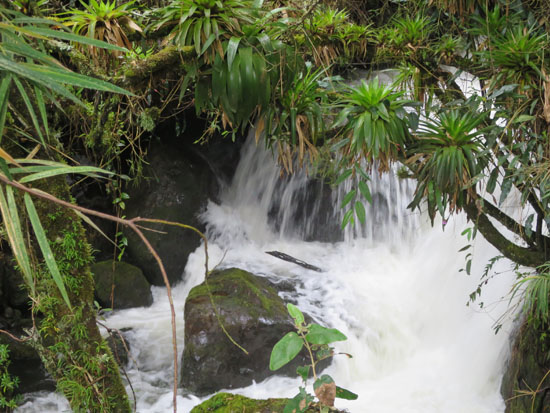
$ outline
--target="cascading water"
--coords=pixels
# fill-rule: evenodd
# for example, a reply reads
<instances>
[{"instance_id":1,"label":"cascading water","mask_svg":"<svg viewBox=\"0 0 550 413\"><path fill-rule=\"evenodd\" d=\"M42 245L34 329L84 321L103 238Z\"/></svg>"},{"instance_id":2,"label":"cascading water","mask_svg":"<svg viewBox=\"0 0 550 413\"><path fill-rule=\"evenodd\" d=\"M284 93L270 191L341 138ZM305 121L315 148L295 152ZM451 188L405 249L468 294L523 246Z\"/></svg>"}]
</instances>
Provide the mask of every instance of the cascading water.
<instances>
[{"instance_id":1,"label":"cascading water","mask_svg":"<svg viewBox=\"0 0 550 413\"><path fill-rule=\"evenodd\" d=\"M367 223L364 227L348 231L344 238L338 228L341 221L339 203L344 189L333 194L326 187L299 174L282 180L270 153L256 146L251 138L246 145L232 184L221 196L221 204L210 203L203 217L208 227L210 266L239 267L276 280L286 279L296 283L296 293L284 297L323 324L340 329L349 339L336 345L337 350L353 354L353 358L337 357L327 371L338 384L359 394L357 401L337 401L337 406L355 413L496 413L505 411L499 390L511 327L509 320L496 336L491 326L506 310L507 302L501 298L507 294L513 275L505 272L507 263L501 262L499 271L504 271L483 290L484 310L465 306L469 293L476 289L485 262L498 253L479 237L474 247L475 257L470 277L458 270L465 265L463 253L456 252L467 242L459 235L466 225L463 216L453 217L441 231L441 222L432 229L422 216L405 209L412 193L407 183L390 176L372 177L373 205L368 208ZM136 396L138 412L171 412L171 337L168 305L163 288L154 288L155 303L150 307L117 311L106 319L112 328L132 328L129 338L132 354L128 373ZM183 306L189 290L204 279L204 251L200 248L189 258L184 280L173 291L178 320L179 349L183 348ZM294 396L300 383L298 379L274 377L235 392L257 398ZM68 409L66 402L54 394L33 395L33 400L19 408L19 412L56 412ZM313 272L264 253L271 250L284 252L322 268L324 272ZM181 392L178 397L178 412L189 412L201 399Z\"/></svg>"}]
</instances>

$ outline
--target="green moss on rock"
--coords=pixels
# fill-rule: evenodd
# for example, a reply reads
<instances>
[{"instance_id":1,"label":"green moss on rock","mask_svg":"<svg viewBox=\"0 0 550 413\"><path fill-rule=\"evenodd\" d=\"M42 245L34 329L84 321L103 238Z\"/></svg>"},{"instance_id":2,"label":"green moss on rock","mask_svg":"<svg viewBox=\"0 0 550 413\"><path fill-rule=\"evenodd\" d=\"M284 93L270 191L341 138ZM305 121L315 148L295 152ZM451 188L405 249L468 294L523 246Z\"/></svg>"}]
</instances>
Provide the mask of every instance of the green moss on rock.
<instances>
[{"instance_id":1,"label":"green moss on rock","mask_svg":"<svg viewBox=\"0 0 550 413\"><path fill-rule=\"evenodd\" d=\"M239 395L227 393L218 393L206 401L195 407L191 411L191 413L267 413L282 412L288 400L280 398L263 400L252 399Z\"/></svg>"}]
</instances>

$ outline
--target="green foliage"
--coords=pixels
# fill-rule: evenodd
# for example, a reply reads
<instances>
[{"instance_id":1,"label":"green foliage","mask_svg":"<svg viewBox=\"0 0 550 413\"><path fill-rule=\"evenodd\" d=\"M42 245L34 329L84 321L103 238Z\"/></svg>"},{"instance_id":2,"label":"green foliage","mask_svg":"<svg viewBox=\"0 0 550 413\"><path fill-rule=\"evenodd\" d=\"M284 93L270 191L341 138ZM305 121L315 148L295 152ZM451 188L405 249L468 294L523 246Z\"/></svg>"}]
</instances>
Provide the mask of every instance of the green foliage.
<instances>
[{"instance_id":1,"label":"green foliage","mask_svg":"<svg viewBox=\"0 0 550 413\"><path fill-rule=\"evenodd\" d=\"M130 16L135 0L117 6L117 1L89 0L88 4L80 0L83 10L75 8L61 15L67 15L63 20L66 26L72 27L73 32L80 35L107 42L107 43L131 50L132 46L126 35L125 30L142 31L139 25L138 26ZM101 59L108 59L108 55L95 47L89 46L88 51L98 65ZM112 55L116 57L121 55L121 52L115 51Z\"/></svg>"},{"instance_id":2,"label":"green foliage","mask_svg":"<svg viewBox=\"0 0 550 413\"><path fill-rule=\"evenodd\" d=\"M311 17L305 20L303 26L304 34L302 44L307 51L311 51L313 59L317 65L324 65L328 66L338 62L344 64L348 64L359 59L365 58L367 54L367 47L370 35L369 27L355 24L350 22L349 15L345 10L340 10L328 7L320 7L315 9Z\"/></svg>"},{"instance_id":3,"label":"green foliage","mask_svg":"<svg viewBox=\"0 0 550 413\"><path fill-rule=\"evenodd\" d=\"M346 336L337 329L324 327L314 323L306 325L303 313L295 305L288 303L287 308L289 313L294 320L297 332L289 332L275 344L272 350L270 360L270 370L277 370L293 360L305 346L310 356L311 362L309 366L298 367L297 372L302 378L304 383L297 395L286 404L284 413L305 412L314 401L314 397L306 392L305 384L309 376L310 369L313 374L314 382L313 386L315 394L318 398L321 410L334 406L335 397L351 400L357 399L357 395L349 391L336 386L333 379L328 375L316 376L316 364L323 359L334 356L333 349L327 345L334 342L347 340Z\"/></svg>"},{"instance_id":4,"label":"green foliage","mask_svg":"<svg viewBox=\"0 0 550 413\"><path fill-rule=\"evenodd\" d=\"M488 156L484 149L482 138L484 130L479 128L486 117L485 113L466 112L461 113L455 109L438 114L437 118L424 121L421 125L417 140L411 150L412 157L407 161L414 168L418 181L415 198L410 207L418 207L421 199L427 198L429 214L432 220L437 210L443 217L446 205L452 212L464 202L464 190L468 191L475 183L474 179L484 170L488 161Z\"/></svg>"},{"instance_id":5,"label":"green foliage","mask_svg":"<svg viewBox=\"0 0 550 413\"><path fill-rule=\"evenodd\" d=\"M549 50L550 44L548 38L548 34L541 31L535 27L527 27L523 25L519 25L507 31L504 35L498 36L492 40L491 46L491 54L483 53L482 57L487 58L485 65L498 68L497 72L491 77L491 85L493 89L510 84L518 84L522 87L527 86L533 88L537 87L541 79L545 78L541 71L548 61L547 55Z\"/></svg>"},{"instance_id":6,"label":"green foliage","mask_svg":"<svg viewBox=\"0 0 550 413\"><path fill-rule=\"evenodd\" d=\"M410 141L409 124L409 116L404 108L412 103L402 98L403 92L396 92L390 86L381 84L376 78L367 83L363 81L357 88L347 87L345 92L342 96L340 105L341 109L334 126L344 126L343 138L340 144L342 148L341 151L351 163L358 159L363 159L371 166L376 162L380 171L387 171L392 163L398 159L403 146Z\"/></svg>"},{"instance_id":7,"label":"green foliage","mask_svg":"<svg viewBox=\"0 0 550 413\"><path fill-rule=\"evenodd\" d=\"M19 384L19 378L13 376L7 371L10 364L9 355L9 350L8 346L4 344L0 344L0 409L4 412L9 412L16 408L20 400L20 396L15 396L14 394Z\"/></svg>"},{"instance_id":8,"label":"green foliage","mask_svg":"<svg viewBox=\"0 0 550 413\"><path fill-rule=\"evenodd\" d=\"M525 313L529 315L530 319L537 320L544 325L550 325L550 262L548 262L536 268L536 272L529 274L519 274L519 280L513 285L511 298L518 294L523 294L523 306Z\"/></svg>"},{"instance_id":9,"label":"green foliage","mask_svg":"<svg viewBox=\"0 0 550 413\"><path fill-rule=\"evenodd\" d=\"M315 147L318 138L324 130L324 106L327 96L327 91L321 88L320 83L322 76L326 74L323 68L315 69L309 65L304 72L296 72L291 82L276 105L269 110L265 127L267 140L277 144L279 160L287 172L293 172L293 162L295 151L301 166L308 155L311 160L315 158L317 151Z\"/></svg>"},{"instance_id":10,"label":"green foliage","mask_svg":"<svg viewBox=\"0 0 550 413\"><path fill-rule=\"evenodd\" d=\"M225 53L222 46L222 39L228 40L234 35L239 36L242 32L242 24L252 24L259 16L259 11L256 3L250 0L241 1L235 0L174 0L168 5L158 11L160 18L155 27L159 28L165 25L176 24L171 33L173 40L178 47L193 46L199 56L210 50L211 61L216 53L223 57Z\"/></svg>"}]
</instances>

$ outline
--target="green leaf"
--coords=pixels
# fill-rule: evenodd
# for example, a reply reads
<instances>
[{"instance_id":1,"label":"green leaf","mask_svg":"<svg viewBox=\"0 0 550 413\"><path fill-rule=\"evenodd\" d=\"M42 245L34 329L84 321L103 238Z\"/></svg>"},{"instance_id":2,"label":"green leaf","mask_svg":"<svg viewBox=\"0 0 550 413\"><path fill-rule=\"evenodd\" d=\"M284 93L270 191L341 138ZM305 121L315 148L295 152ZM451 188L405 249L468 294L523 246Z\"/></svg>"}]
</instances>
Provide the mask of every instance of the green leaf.
<instances>
[{"instance_id":1,"label":"green leaf","mask_svg":"<svg viewBox=\"0 0 550 413\"><path fill-rule=\"evenodd\" d=\"M347 337L337 329L323 327L317 324L311 324L308 334L306 335L306 339L309 343L322 345L331 343L337 341L342 341L347 340Z\"/></svg>"},{"instance_id":2,"label":"green leaf","mask_svg":"<svg viewBox=\"0 0 550 413\"><path fill-rule=\"evenodd\" d=\"M39 217L31 198L29 194L25 193L24 196L25 206L26 206L29 218L46 264L52 277L69 309L72 309L66 289L56 261L46 236Z\"/></svg>"},{"instance_id":3,"label":"green leaf","mask_svg":"<svg viewBox=\"0 0 550 413\"><path fill-rule=\"evenodd\" d=\"M313 400L313 397L307 393L303 387L300 387L300 393L290 400L288 402L285 406L283 413L304 413L307 409ZM303 408L301 407L302 403L304 406Z\"/></svg>"},{"instance_id":4,"label":"green leaf","mask_svg":"<svg viewBox=\"0 0 550 413\"><path fill-rule=\"evenodd\" d=\"M232 36L229 41L228 43L227 50L227 62L229 71L231 71L231 69L238 47L241 38L236 37Z\"/></svg>"},{"instance_id":5,"label":"green leaf","mask_svg":"<svg viewBox=\"0 0 550 413\"><path fill-rule=\"evenodd\" d=\"M290 303L289 304L288 302L287 307L289 313L295 321L297 325L301 325L305 322L303 314L297 307Z\"/></svg>"},{"instance_id":6,"label":"green leaf","mask_svg":"<svg viewBox=\"0 0 550 413\"><path fill-rule=\"evenodd\" d=\"M296 372L297 374L301 376L301 377L304 382L307 381L307 380L309 376L309 372L311 367L310 365L305 365L307 366L301 366L297 367Z\"/></svg>"},{"instance_id":7,"label":"green leaf","mask_svg":"<svg viewBox=\"0 0 550 413\"><path fill-rule=\"evenodd\" d=\"M352 208L345 213L342 221L341 228L344 229L353 219L354 210Z\"/></svg>"},{"instance_id":8,"label":"green leaf","mask_svg":"<svg viewBox=\"0 0 550 413\"><path fill-rule=\"evenodd\" d=\"M28 112L31 117L35 131L37 132L40 138L41 143L43 147L46 147L46 143L39 124L37 116L35 112L30 99L23 86L16 76L13 80L24 102Z\"/></svg>"},{"instance_id":9,"label":"green leaf","mask_svg":"<svg viewBox=\"0 0 550 413\"><path fill-rule=\"evenodd\" d=\"M35 35L40 38L54 38L72 41L79 43L101 48L118 51L126 52L129 51L125 48L104 42L90 37L77 35L69 32L33 26L25 26L15 29L21 31L28 35Z\"/></svg>"},{"instance_id":10,"label":"green leaf","mask_svg":"<svg viewBox=\"0 0 550 413\"><path fill-rule=\"evenodd\" d=\"M347 400L354 400L358 399L358 395L346 389L336 386L336 398L339 398Z\"/></svg>"},{"instance_id":11,"label":"green leaf","mask_svg":"<svg viewBox=\"0 0 550 413\"><path fill-rule=\"evenodd\" d=\"M24 177L20 179L19 183L26 183L42 179L64 174L77 173L79 174L92 175L97 177L96 173L102 174L113 175L113 173L96 167L88 166L75 166L77 167L69 166L61 166L56 168L50 169L42 172L38 172Z\"/></svg>"},{"instance_id":12,"label":"green leaf","mask_svg":"<svg viewBox=\"0 0 550 413\"><path fill-rule=\"evenodd\" d=\"M521 115L515 118L512 123L521 123L530 121L535 119L536 118L535 116L527 115L523 114L525 115Z\"/></svg>"},{"instance_id":13,"label":"green leaf","mask_svg":"<svg viewBox=\"0 0 550 413\"><path fill-rule=\"evenodd\" d=\"M513 181L513 176L507 176L509 177L505 177L501 186L501 192L499 201L499 205L503 205L502 204L507 197L512 187Z\"/></svg>"},{"instance_id":14,"label":"green leaf","mask_svg":"<svg viewBox=\"0 0 550 413\"><path fill-rule=\"evenodd\" d=\"M366 212L363 203L359 201L356 201L355 204L355 211L356 215L359 220L361 224L364 224L366 220Z\"/></svg>"},{"instance_id":15,"label":"green leaf","mask_svg":"<svg viewBox=\"0 0 550 413\"><path fill-rule=\"evenodd\" d=\"M344 171L337 179L334 184L337 185L338 185L343 182L347 179L352 175L353 171L352 169L347 169L349 170Z\"/></svg>"},{"instance_id":16,"label":"green leaf","mask_svg":"<svg viewBox=\"0 0 550 413\"><path fill-rule=\"evenodd\" d=\"M492 194L494 191L496 186L498 175L499 170L500 169L496 168L491 172L489 179L487 183L487 187L486 189L488 193Z\"/></svg>"},{"instance_id":17,"label":"green leaf","mask_svg":"<svg viewBox=\"0 0 550 413\"><path fill-rule=\"evenodd\" d=\"M372 199L370 191L368 185L362 180L360 180L358 186L360 191L364 198L370 203L372 203Z\"/></svg>"},{"instance_id":18,"label":"green leaf","mask_svg":"<svg viewBox=\"0 0 550 413\"><path fill-rule=\"evenodd\" d=\"M278 370L296 357L303 347L303 340L294 332L289 332L280 340L275 345L271 353L269 369L273 371Z\"/></svg>"},{"instance_id":19,"label":"green leaf","mask_svg":"<svg viewBox=\"0 0 550 413\"><path fill-rule=\"evenodd\" d=\"M340 207L343 208L348 204L350 203L352 199L356 196L356 192L358 192L354 189L355 190L352 190L345 195Z\"/></svg>"},{"instance_id":20,"label":"green leaf","mask_svg":"<svg viewBox=\"0 0 550 413\"><path fill-rule=\"evenodd\" d=\"M2 158L0 158L0 169L9 180L13 180L13 178L11 174L6 161Z\"/></svg>"},{"instance_id":21,"label":"green leaf","mask_svg":"<svg viewBox=\"0 0 550 413\"><path fill-rule=\"evenodd\" d=\"M9 90L9 85L11 81L11 74L7 73L0 84L0 144L2 140L5 123L6 116L7 112L8 103L10 88Z\"/></svg>"},{"instance_id":22,"label":"green leaf","mask_svg":"<svg viewBox=\"0 0 550 413\"><path fill-rule=\"evenodd\" d=\"M28 287L30 287L32 294L35 290L34 287L33 276L30 265L30 260L27 252L26 245L23 235L17 210L17 206L13 194L13 190L9 185L6 189L7 199L4 195L4 190L0 186L0 208L2 215L3 221L9 241L12 252L22 272Z\"/></svg>"}]
</instances>

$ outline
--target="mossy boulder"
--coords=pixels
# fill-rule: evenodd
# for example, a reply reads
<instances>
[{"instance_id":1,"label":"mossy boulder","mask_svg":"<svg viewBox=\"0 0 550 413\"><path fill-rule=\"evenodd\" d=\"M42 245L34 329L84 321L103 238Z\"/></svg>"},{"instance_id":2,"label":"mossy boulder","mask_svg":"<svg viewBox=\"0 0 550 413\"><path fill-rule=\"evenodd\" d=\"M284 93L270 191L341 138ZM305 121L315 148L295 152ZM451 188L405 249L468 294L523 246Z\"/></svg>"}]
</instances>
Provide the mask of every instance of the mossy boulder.
<instances>
[{"instance_id":1,"label":"mossy boulder","mask_svg":"<svg viewBox=\"0 0 550 413\"><path fill-rule=\"evenodd\" d=\"M212 272L208 278L208 288L204 282L191 290L185 303L185 344L182 359L182 385L196 394L205 395L222 389L242 387L276 374L295 376L297 366L309 363L305 352L299 354L295 360L276 372L269 371L269 362L271 351L275 343L287 333L295 330L293 321L288 314L285 304L278 295L275 286L264 277L260 277L240 269L232 268ZM208 293L209 286L222 323L233 339L248 351L248 355L232 344L220 327Z\"/></svg>"},{"instance_id":2,"label":"mossy boulder","mask_svg":"<svg viewBox=\"0 0 550 413\"><path fill-rule=\"evenodd\" d=\"M219 393L192 409L190 413L264 413L283 412L284 407L288 400L279 398L275 399L258 400L239 395L227 393Z\"/></svg>"},{"instance_id":3,"label":"mossy boulder","mask_svg":"<svg viewBox=\"0 0 550 413\"><path fill-rule=\"evenodd\" d=\"M257 399L253 399L240 395L221 392L213 396L199 405L193 408L190 413L282 413L289 399L283 398ZM312 403L305 412L310 413L319 412L320 408L318 403ZM329 410L333 413L343 413L344 411L333 409Z\"/></svg>"},{"instance_id":4,"label":"mossy boulder","mask_svg":"<svg viewBox=\"0 0 550 413\"><path fill-rule=\"evenodd\" d=\"M111 307L111 292L113 292L113 308L120 309L145 306L151 305L153 301L150 285L140 269L130 264L123 262L115 262L111 260L107 260L92 265L91 269L94 275L95 283L95 298L102 307Z\"/></svg>"},{"instance_id":5,"label":"mossy boulder","mask_svg":"<svg viewBox=\"0 0 550 413\"><path fill-rule=\"evenodd\" d=\"M506 404L506 413L550 413L550 375L546 375L550 370L550 326L536 326L540 321L531 322L525 321L520 328L513 344L511 356L501 385L501 392ZM534 401L530 392L539 389Z\"/></svg>"}]
</instances>

